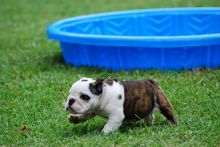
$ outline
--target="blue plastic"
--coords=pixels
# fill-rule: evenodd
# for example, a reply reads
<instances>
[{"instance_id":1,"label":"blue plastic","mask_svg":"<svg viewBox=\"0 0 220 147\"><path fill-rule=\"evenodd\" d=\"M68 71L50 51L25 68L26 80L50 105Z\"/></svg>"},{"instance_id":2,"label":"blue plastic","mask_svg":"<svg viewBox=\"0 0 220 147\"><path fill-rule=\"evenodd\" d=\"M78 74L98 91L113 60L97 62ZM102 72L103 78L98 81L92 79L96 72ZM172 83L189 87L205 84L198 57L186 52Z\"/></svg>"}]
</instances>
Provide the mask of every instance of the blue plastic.
<instances>
[{"instance_id":1,"label":"blue plastic","mask_svg":"<svg viewBox=\"0 0 220 147\"><path fill-rule=\"evenodd\" d=\"M220 66L220 8L167 8L165 9L135 10L82 16L61 20L50 25L47 31L48 37L51 39L60 41L60 43L65 61L70 64L77 66L85 65L86 66L97 66L117 70L146 69L150 68L165 69L186 69L200 67L214 68Z\"/></svg>"}]
</instances>

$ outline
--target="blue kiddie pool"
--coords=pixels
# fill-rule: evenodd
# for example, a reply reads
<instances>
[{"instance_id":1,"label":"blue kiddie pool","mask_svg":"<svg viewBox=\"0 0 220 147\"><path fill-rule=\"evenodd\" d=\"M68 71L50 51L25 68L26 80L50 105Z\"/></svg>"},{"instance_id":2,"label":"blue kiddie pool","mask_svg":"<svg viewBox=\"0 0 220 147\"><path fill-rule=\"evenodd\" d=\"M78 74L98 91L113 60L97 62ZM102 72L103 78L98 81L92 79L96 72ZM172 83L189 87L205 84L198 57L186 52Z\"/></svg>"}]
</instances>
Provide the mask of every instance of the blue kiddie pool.
<instances>
[{"instance_id":1,"label":"blue kiddie pool","mask_svg":"<svg viewBox=\"0 0 220 147\"><path fill-rule=\"evenodd\" d=\"M167 8L165 9L159 9L137 10L116 12L88 15L70 18L61 20L54 23L49 26L47 32L49 38L60 42L64 59L66 63L76 66L92 66L103 67L109 69L117 70L146 69L153 68L165 70L188 69L200 67L214 68L220 66L220 8Z\"/></svg>"}]
</instances>

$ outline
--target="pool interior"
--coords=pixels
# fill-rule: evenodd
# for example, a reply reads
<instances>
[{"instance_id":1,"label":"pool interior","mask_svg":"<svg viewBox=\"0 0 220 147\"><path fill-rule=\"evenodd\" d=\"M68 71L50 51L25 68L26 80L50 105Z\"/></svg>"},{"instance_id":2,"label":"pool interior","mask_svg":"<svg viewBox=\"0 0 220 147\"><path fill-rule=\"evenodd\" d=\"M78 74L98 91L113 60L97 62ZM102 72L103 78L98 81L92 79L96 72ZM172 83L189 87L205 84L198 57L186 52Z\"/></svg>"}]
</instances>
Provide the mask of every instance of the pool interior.
<instances>
[{"instance_id":1,"label":"pool interior","mask_svg":"<svg viewBox=\"0 0 220 147\"><path fill-rule=\"evenodd\" d=\"M191 15L177 14L172 14L168 15L164 14L157 15L141 14L133 14L125 16L102 17L96 18L92 18L84 20L79 21L71 22L62 26L61 26L60 30L66 32L70 33L83 34L104 35L127 36L179 36L192 35L211 34L220 33L220 12L215 14L195 14Z\"/></svg>"}]
</instances>

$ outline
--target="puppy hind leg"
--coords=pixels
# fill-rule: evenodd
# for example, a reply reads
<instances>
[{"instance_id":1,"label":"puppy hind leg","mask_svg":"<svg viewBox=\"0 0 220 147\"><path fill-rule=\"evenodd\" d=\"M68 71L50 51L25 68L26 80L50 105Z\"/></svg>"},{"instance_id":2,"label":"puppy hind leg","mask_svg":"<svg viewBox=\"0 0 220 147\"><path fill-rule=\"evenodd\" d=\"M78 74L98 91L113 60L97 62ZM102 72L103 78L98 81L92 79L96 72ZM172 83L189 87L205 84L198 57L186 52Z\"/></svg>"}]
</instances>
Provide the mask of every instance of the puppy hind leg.
<instances>
[{"instance_id":1,"label":"puppy hind leg","mask_svg":"<svg viewBox=\"0 0 220 147\"><path fill-rule=\"evenodd\" d=\"M176 120L174 115L172 106L168 99L167 98L158 84L155 80L148 80L150 83L154 85L155 91L155 102L156 102L155 104L159 106L159 112L164 115L171 124L176 124Z\"/></svg>"},{"instance_id":2,"label":"puppy hind leg","mask_svg":"<svg viewBox=\"0 0 220 147\"><path fill-rule=\"evenodd\" d=\"M144 122L149 125L155 124L154 123L154 121L155 117L153 113L148 114L144 119Z\"/></svg>"},{"instance_id":3,"label":"puppy hind leg","mask_svg":"<svg viewBox=\"0 0 220 147\"><path fill-rule=\"evenodd\" d=\"M159 105L159 107L160 113L164 115L168 121L168 122L172 124L176 124L176 120L174 115L172 106L171 104L163 92L159 89L158 90L156 101Z\"/></svg>"},{"instance_id":4,"label":"puppy hind leg","mask_svg":"<svg viewBox=\"0 0 220 147\"><path fill-rule=\"evenodd\" d=\"M170 124L176 124L176 120L174 116L172 108L168 106L162 106L161 108L160 106L161 114L163 114L165 116Z\"/></svg>"}]
</instances>

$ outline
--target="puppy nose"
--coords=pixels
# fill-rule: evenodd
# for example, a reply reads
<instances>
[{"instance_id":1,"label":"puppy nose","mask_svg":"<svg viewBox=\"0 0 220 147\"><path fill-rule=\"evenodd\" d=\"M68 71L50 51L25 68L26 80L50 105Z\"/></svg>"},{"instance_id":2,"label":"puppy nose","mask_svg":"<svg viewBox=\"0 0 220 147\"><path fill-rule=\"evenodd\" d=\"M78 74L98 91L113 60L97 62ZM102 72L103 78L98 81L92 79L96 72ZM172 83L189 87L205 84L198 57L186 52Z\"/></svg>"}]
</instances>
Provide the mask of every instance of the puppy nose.
<instances>
[{"instance_id":1,"label":"puppy nose","mask_svg":"<svg viewBox=\"0 0 220 147\"><path fill-rule=\"evenodd\" d=\"M70 107L75 101L75 99L71 99L73 98L69 99L68 104Z\"/></svg>"}]
</instances>

